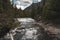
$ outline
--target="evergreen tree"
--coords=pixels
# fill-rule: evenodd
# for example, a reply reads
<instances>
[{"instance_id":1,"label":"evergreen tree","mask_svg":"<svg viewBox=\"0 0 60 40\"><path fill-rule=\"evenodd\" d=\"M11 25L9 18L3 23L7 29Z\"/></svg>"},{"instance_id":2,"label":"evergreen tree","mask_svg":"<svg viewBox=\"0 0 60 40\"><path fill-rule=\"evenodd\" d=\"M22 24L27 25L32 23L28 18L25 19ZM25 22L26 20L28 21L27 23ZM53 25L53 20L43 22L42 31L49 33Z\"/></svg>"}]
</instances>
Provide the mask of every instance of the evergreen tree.
<instances>
[{"instance_id":1,"label":"evergreen tree","mask_svg":"<svg viewBox=\"0 0 60 40\"><path fill-rule=\"evenodd\" d=\"M19 25L19 22L17 20L15 21L15 19L14 18L0 18L0 37L2 37L7 34L6 33L8 33L11 29L13 29ZM16 22L17 21L17 22Z\"/></svg>"},{"instance_id":2,"label":"evergreen tree","mask_svg":"<svg viewBox=\"0 0 60 40\"><path fill-rule=\"evenodd\" d=\"M60 18L59 18L60 17L60 11L59 11L60 10L60 5L59 4L60 3L60 0L47 0L47 2L46 1L44 7L43 7L43 12L42 15L44 19L46 19L46 20L50 20L55 22L55 21L58 21ZM54 21L54 20L56 20Z\"/></svg>"}]
</instances>

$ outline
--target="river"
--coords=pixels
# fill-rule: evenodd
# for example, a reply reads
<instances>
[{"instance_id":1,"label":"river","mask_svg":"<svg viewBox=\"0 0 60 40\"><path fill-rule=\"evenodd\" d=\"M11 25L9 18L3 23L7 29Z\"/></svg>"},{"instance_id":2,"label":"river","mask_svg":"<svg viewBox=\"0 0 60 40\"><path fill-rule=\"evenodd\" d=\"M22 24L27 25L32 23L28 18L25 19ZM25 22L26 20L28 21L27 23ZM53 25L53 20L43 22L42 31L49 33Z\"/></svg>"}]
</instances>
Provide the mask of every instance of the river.
<instances>
[{"instance_id":1,"label":"river","mask_svg":"<svg viewBox=\"0 0 60 40\"><path fill-rule=\"evenodd\" d=\"M20 23L19 27L16 28L10 31L11 32L6 34L8 35L4 36L5 37L0 39L1 40L38 40L38 36L42 34L40 34L39 26L37 24L36 26L36 21L34 19L30 18L17 18L17 19Z\"/></svg>"}]
</instances>

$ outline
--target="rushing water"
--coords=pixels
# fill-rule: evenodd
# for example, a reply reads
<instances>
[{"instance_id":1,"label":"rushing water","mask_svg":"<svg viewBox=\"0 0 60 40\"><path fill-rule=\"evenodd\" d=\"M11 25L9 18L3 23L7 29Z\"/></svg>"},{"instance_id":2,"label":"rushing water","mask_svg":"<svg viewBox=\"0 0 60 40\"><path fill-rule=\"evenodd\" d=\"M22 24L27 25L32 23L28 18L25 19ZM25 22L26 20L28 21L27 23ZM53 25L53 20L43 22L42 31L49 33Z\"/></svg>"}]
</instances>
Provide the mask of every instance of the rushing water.
<instances>
[{"instance_id":1,"label":"rushing water","mask_svg":"<svg viewBox=\"0 0 60 40\"><path fill-rule=\"evenodd\" d=\"M49 36L45 30L44 31L44 27L43 29L40 25L38 25L34 19L30 18L17 18L17 19L20 23L19 27L16 28L11 30L8 34L7 32L7 35L2 38L0 38L0 40L60 40L60 39L58 39L55 35L51 35Z\"/></svg>"},{"instance_id":2,"label":"rushing water","mask_svg":"<svg viewBox=\"0 0 60 40\"><path fill-rule=\"evenodd\" d=\"M3 40L38 40L38 36L41 34L38 33L39 27L35 25L36 23L34 19L30 18L17 18L17 19L20 23L19 27L15 28L16 29L11 30L11 32L7 34L4 38L5 39L0 39Z\"/></svg>"}]
</instances>

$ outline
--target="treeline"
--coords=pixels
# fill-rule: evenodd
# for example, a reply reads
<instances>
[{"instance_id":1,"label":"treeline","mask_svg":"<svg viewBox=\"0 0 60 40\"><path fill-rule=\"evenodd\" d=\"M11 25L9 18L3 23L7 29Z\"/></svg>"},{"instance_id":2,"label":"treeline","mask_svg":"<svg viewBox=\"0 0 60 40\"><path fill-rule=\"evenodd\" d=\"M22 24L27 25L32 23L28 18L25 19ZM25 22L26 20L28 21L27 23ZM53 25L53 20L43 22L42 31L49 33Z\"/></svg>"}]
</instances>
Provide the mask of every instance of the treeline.
<instances>
[{"instance_id":1,"label":"treeline","mask_svg":"<svg viewBox=\"0 0 60 40\"><path fill-rule=\"evenodd\" d=\"M60 1L60 0L47 0L44 5L42 12L42 16L44 20L47 20L54 23L59 24L60 24L60 3L59 5Z\"/></svg>"},{"instance_id":2,"label":"treeline","mask_svg":"<svg viewBox=\"0 0 60 40\"><path fill-rule=\"evenodd\" d=\"M0 0L0 11L1 9L0 13L1 13L0 17L3 18L16 18L29 17L34 18L38 15L35 14L41 14L37 11L41 11L39 10L40 6L39 8L40 4L41 3L33 4L29 7L22 11L20 8L19 10L15 7L13 7L13 3L11 6L10 0Z\"/></svg>"},{"instance_id":3,"label":"treeline","mask_svg":"<svg viewBox=\"0 0 60 40\"><path fill-rule=\"evenodd\" d=\"M20 17L18 18L23 17L28 17L35 18L40 16L44 19L51 20L59 19L60 15L60 10L59 12L60 8L60 4L59 6L60 1L58 0L42 0L42 2L35 4L33 4L28 8L23 11L20 9L19 10L15 7L14 9L10 2L10 0L0 0L0 17L3 18L1 17L5 18L3 17L8 18L15 18Z\"/></svg>"},{"instance_id":4,"label":"treeline","mask_svg":"<svg viewBox=\"0 0 60 40\"><path fill-rule=\"evenodd\" d=\"M25 11L26 10L22 11L21 9L19 10L15 7L14 9L12 4L11 6L10 0L0 0L0 17L3 18L15 18L20 17L18 18L23 17L30 17L32 13L31 14L31 10L29 11L27 10Z\"/></svg>"}]
</instances>

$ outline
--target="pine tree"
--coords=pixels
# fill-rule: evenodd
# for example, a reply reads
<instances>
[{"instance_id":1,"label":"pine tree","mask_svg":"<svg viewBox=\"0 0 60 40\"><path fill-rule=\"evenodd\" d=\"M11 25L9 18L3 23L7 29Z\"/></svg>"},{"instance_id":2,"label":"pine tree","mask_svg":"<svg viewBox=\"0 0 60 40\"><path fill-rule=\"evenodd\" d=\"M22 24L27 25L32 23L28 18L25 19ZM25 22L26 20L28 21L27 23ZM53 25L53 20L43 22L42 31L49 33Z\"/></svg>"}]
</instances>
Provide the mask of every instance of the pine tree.
<instances>
[{"instance_id":1,"label":"pine tree","mask_svg":"<svg viewBox=\"0 0 60 40\"><path fill-rule=\"evenodd\" d=\"M13 29L19 25L19 22L13 18L0 18L0 37L4 37L3 36L7 34L5 33L7 33L12 29ZM16 23L16 21L17 21L17 22Z\"/></svg>"},{"instance_id":2,"label":"pine tree","mask_svg":"<svg viewBox=\"0 0 60 40\"><path fill-rule=\"evenodd\" d=\"M60 20L59 16L60 18L60 10L59 12L60 8L60 4L59 6L60 0L47 0L47 2L45 2L45 4L43 8L43 12L42 15L44 19L54 21L55 20L56 22L59 18Z\"/></svg>"}]
</instances>

